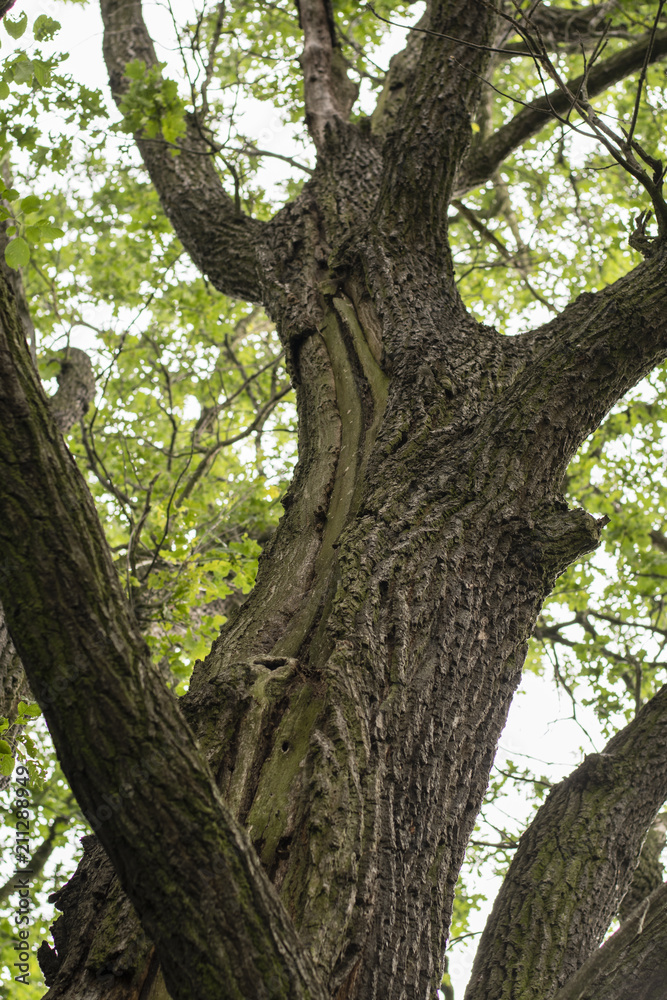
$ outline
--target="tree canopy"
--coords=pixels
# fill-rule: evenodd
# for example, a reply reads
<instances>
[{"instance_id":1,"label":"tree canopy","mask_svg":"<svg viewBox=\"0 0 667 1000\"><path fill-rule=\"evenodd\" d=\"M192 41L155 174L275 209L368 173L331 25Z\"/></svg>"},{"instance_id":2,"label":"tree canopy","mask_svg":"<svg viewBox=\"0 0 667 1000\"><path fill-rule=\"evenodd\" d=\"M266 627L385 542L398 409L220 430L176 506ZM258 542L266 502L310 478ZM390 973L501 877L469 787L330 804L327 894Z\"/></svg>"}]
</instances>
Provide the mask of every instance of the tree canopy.
<instances>
[{"instance_id":1,"label":"tree canopy","mask_svg":"<svg viewBox=\"0 0 667 1000\"><path fill-rule=\"evenodd\" d=\"M166 696L151 702L118 659L118 714L168 716L175 763L218 806L192 746L181 744L177 703L220 630L251 593L261 551L271 552L279 517L295 503L294 465L312 463L303 406L299 439L295 390L321 373L324 409L327 380L313 360L299 360L304 331L287 331L290 318L317 309L294 299L293 278L316 243L324 255L311 263L323 297L336 297L334 274L353 259L366 189L375 185L371 150L385 149L386 165L371 218L389 242L413 247L404 272L392 272L396 285L424 279L410 306L436 280L425 263L453 285L472 320L516 343L536 330L536 346L574 300L573 371L598 349L576 346L596 294L665 254L667 207L662 195L665 149L667 14L663 2L458 3L236 2L143 7L153 42L141 19L141 3L102 0L106 58L113 97L78 80L79 49L69 58L56 3L45 14L17 4L3 18L0 129L3 275L24 308L22 327L52 406L39 411L54 416L93 498L111 556L105 559L101 534L90 558L113 594L103 614L136 643L138 661L152 663ZM620 375L610 359L608 401L590 405L609 414L570 461L562 487L568 503L599 519L600 546L564 568L536 622L525 669L555 682L577 712L596 719L598 750L653 704L656 732L665 726L656 701L667 666L667 482L664 476L667 372L652 345L643 368ZM72 873L80 835L105 826L100 801L73 794L54 753L40 707L48 715L48 703L7 660L5 622L0 633L4 717L0 769L7 780L18 765L29 769L35 818L35 950L54 916L44 899ZM539 760L509 760L495 768L458 883L447 954L478 930L473 913L485 900L479 872L504 874L530 842L530 824L557 779ZM283 954L298 955L299 996L316 996L319 981L258 872L263 871L233 818L215 843L203 836L192 855L207 874L217 850L252 897L251 909L270 927L278 958L257 943L269 982ZM363 390L375 403L357 419L371 429L393 373L367 332ZM314 238L315 217L307 198L314 177L341 227L335 247ZM646 845L648 881L627 898L639 904L660 884L664 824L658 822ZM9 868L1 917L3 976L11 966L13 927ZM83 486L62 507L73 537L88 530ZM269 830L257 854L272 879L280 866L281 832ZM260 276L256 260L273 242L288 258L281 278ZM635 295L667 316L664 271ZM86 712L71 698L71 716L48 720L57 744L61 730L82 728ZM570 975L592 952L589 939L577 962L572 960L557 1000L584 996ZM452 400L459 391L456 363L438 382L438 399ZM13 843L12 801L2 800L5 846ZM203 927L183 892L184 922L195 937ZM284 654L260 669L294 671L287 639ZM658 935L667 906L660 900L646 911ZM148 911L164 906L171 890L156 883ZM347 369L329 346L338 392ZM27 999L44 994L34 963ZM499 821L508 800L515 811L522 796L524 814ZM242 873L224 837L250 862ZM436 398L426 373L416 395ZM343 155L357 167L347 178L336 163ZM475 32L465 7L476 8L483 30ZM81 699L95 694L81 667ZM188 819L204 830L212 808ZM102 761L95 778L102 788L111 773ZM438 68L430 86L423 80L429 60ZM236 809L231 779L223 808ZM298 740L275 725L286 746ZM129 821L118 842L136 835ZM129 862L121 876L139 878Z\"/></svg>"}]
</instances>

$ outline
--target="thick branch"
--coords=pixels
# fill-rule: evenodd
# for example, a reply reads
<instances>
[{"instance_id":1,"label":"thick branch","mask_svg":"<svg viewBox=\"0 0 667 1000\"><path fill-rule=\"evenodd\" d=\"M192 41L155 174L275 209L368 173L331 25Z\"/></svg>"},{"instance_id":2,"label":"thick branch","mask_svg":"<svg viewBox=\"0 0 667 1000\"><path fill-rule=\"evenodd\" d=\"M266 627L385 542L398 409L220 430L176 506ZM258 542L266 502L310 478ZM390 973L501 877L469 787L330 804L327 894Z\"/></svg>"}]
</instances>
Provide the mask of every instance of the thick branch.
<instances>
[{"instance_id":1,"label":"thick branch","mask_svg":"<svg viewBox=\"0 0 667 1000\"><path fill-rule=\"evenodd\" d=\"M81 420L94 396L95 382L90 359L86 353L76 348L69 348L63 355L58 379L59 389L49 400L50 411L62 434L67 434L73 425ZM7 630L3 609L0 603L0 717L10 718L16 715L19 700L31 700L30 690L22 664ZM26 341L29 336L34 337L34 329L27 306L20 274L6 267L2 258L3 270L12 290ZM0 253L2 248L0 239Z\"/></svg>"},{"instance_id":2,"label":"thick branch","mask_svg":"<svg viewBox=\"0 0 667 1000\"><path fill-rule=\"evenodd\" d=\"M62 433L66 434L83 415L94 395L95 385L90 358L82 351L71 347L64 355L58 377L59 389L49 401L53 417ZM19 700L31 700L30 689L19 657L7 630L2 607L0 602L0 717L11 718L16 715ZM4 258L4 250L7 244L6 223L0 226L0 271L10 287L21 324L23 335L34 359L36 351L35 330L28 307L21 272L8 267ZM11 179L6 163L3 170L5 180L11 187ZM0 778L0 787L9 783L9 779Z\"/></svg>"},{"instance_id":3,"label":"thick branch","mask_svg":"<svg viewBox=\"0 0 667 1000\"><path fill-rule=\"evenodd\" d=\"M441 0L432 5L428 24L430 33L425 36L418 65L412 74L393 129L386 142L386 172L380 197L381 223L386 228L438 243L446 233L447 205L458 166L468 147L471 135L471 119L477 107L482 80L489 58L488 46L492 43L496 21L492 5L479 0Z\"/></svg>"},{"instance_id":4,"label":"thick branch","mask_svg":"<svg viewBox=\"0 0 667 1000\"><path fill-rule=\"evenodd\" d=\"M667 796L667 687L663 688L641 711L633 721L610 741L603 753L589 756L570 776L554 788L523 837L482 936L465 1000L495 1000L501 996L520 994L523 1000L547 1000L585 961L603 937L633 876L647 829Z\"/></svg>"},{"instance_id":5,"label":"thick branch","mask_svg":"<svg viewBox=\"0 0 667 1000\"><path fill-rule=\"evenodd\" d=\"M527 366L516 381L506 403L506 415L497 419L511 434L522 433L529 454L537 434L542 447L548 447L549 460L537 474L555 483L559 482L576 450L622 396L667 357L667 252L663 250L599 293L583 293L557 317L539 329L520 338L527 353Z\"/></svg>"},{"instance_id":6,"label":"thick branch","mask_svg":"<svg viewBox=\"0 0 667 1000\"><path fill-rule=\"evenodd\" d=\"M180 155L174 155L174 148L161 138L152 139L136 136L137 146L158 193L163 207L179 238L197 266L208 276L216 288L226 294L257 302L263 301L257 254L262 241L263 225L241 213L233 199L226 194L214 164L215 145L210 141L194 115L186 115L186 132L180 144ZM132 60L142 60L148 69L157 65L156 53L142 17L141 0L100 0L104 27L104 52L113 97L119 105L127 88L125 68Z\"/></svg>"},{"instance_id":7,"label":"thick branch","mask_svg":"<svg viewBox=\"0 0 667 1000\"><path fill-rule=\"evenodd\" d=\"M95 380L90 359L86 352L79 349L70 347L65 350L59 360L60 370L57 376L58 390L49 400L50 411L62 434L66 435L76 423L81 421L94 397L95 387Z\"/></svg>"},{"instance_id":8,"label":"thick branch","mask_svg":"<svg viewBox=\"0 0 667 1000\"><path fill-rule=\"evenodd\" d=\"M571 102L567 94L559 88L531 102L509 122L500 128L484 143L478 147L474 146L461 164L454 187L457 197L488 180L508 156L524 142L537 133L557 116L566 116L570 110ZM644 36L641 40L593 66L586 79L587 96L592 98L631 74L641 69L650 43L649 36ZM651 55L651 63L667 56L667 28L656 34ZM585 77L581 75L567 83L568 90L579 95Z\"/></svg>"},{"instance_id":9,"label":"thick branch","mask_svg":"<svg viewBox=\"0 0 667 1000\"><path fill-rule=\"evenodd\" d=\"M560 51L581 51L582 46L593 44L601 37L618 37L625 38L630 36L630 27L625 23L609 25L608 15L614 13L618 6L617 0L605 0L605 2L582 8L560 8L556 6L533 6L526 20L526 27L539 30L543 42L548 48ZM506 47L520 55L531 55L530 51L524 42L510 44Z\"/></svg>"},{"instance_id":10,"label":"thick branch","mask_svg":"<svg viewBox=\"0 0 667 1000\"><path fill-rule=\"evenodd\" d=\"M306 118L310 132L318 148L324 144L327 126L334 127L337 122L346 121L358 89L348 81L335 34L332 9L329 0L297 0L300 22L304 35L304 47L301 59L304 81Z\"/></svg>"},{"instance_id":11,"label":"thick branch","mask_svg":"<svg viewBox=\"0 0 667 1000\"><path fill-rule=\"evenodd\" d=\"M89 821L95 828L160 957L168 989L174 1000L219 1000L220 996L268 998L323 998L308 955L303 952L290 921L245 836L227 808L176 702L163 684L149 656L123 594L90 495L52 419L24 341L10 288L0 279L0 543L3 553L0 593L11 634L50 729L64 771Z\"/></svg>"},{"instance_id":12,"label":"thick branch","mask_svg":"<svg viewBox=\"0 0 667 1000\"><path fill-rule=\"evenodd\" d=\"M394 127L397 115L408 91L409 84L418 67L425 36L419 31L411 30L408 35L405 47L391 58L382 90L371 118L373 132L383 137ZM429 17L428 10L414 27L426 30Z\"/></svg>"},{"instance_id":13,"label":"thick branch","mask_svg":"<svg viewBox=\"0 0 667 1000\"><path fill-rule=\"evenodd\" d=\"M667 981L667 882L655 890L644 902L639 905L618 930L588 960L555 996L554 1000L652 1000L663 1000Z\"/></svg>"},{"instance_id":14,"label":"thick branch","mask_svg":"<svg viewBox=\"0 0 667 1000\"><path fill-rule=\"evenodd\" d=\"M636 907L645 901L651 893L661 885L663 880L664 867L661 862L661 855L665 847L667 830L667 812L663 812L657 816L648 832L642 848L640 858L629 889L622 901L619 911L619 919L622 923L631 916Z\"/></svg>"}]
</instances>

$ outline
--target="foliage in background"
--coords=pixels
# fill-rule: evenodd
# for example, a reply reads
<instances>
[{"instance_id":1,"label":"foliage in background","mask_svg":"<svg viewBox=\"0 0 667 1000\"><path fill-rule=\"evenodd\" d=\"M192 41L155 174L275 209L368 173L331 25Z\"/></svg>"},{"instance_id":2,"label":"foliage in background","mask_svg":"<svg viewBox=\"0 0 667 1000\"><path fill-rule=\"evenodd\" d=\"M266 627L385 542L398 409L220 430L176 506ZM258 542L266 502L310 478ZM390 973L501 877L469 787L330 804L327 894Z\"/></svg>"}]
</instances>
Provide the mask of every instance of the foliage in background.
<instances>
[{"instance_id":1,"label":"foliage in background","mask_svg":"<svg viewBox=\"0 0 667 1000\"><path fill-rule=\"evenodd\" d=\"M97 375L97 400L68 442L90 484L123 582L165 678L178 695L184 690L195 659L206 654L221 622L252 586L259 552L271 535L295 457L295 415L278 340L265 315L228 301L209 287L185 256L134 153L127 133L139 128L178 151L183 112L195 113L226 183L243 207L266 219L298 190L313 161L303 127L300 38L294 4L288 0L250 5L238 2L208 5L205 15L180 28L164 84L134 65L122 121L99 93L77 84L61 67L65 57L47 48L56 21L5 21L10 36L22 44L4 62L0 79L0 158L11 149L14 180L0 188L11 236L8 263L22 271L38 335L40 374L53 392L59 352L71 342L90 351ZM667 486L663 474L667 394L666 371L660 369L619 406L571 465L567 485L568 499L610 519L600 550L565 573L541 616L527 667L555 679L573 702L593 709L605 733L619 727L664 683L667 634ZM576 295L613 281L638 261L626 240L637 212L647 207L645 194L596 145L556 122L511 157L494 180L453 205L450 229L461 295L478 317L512 334L542 321ZM453 941L465 941L483 900L479 878L505 871L522 829L550 786L554 771L509 760L498 763L460 881L452 930ZM35 773L34 796L41 844L52 845L50 860L35 885L42 900L72 871L72 847L85 827L49 749L48 738L37 719L25 730L45 776ZM360 117L384 76L387 60L378 50L389 28L365 6L341 1L334 6L343 60L360 89ZM649 67L635 135L656 156L667 155L658 117L665 107L665 67ZM499 61L492 83L508 96L505 116L540 92L543 84L530 58ZM635 105L636 75L594 101L609 122L628 121ZM615 16L633 31L649 28L654 5L621 0ZM282 126L290 130L296 151L278 154L279 183L262 170ZM381 0L374 10L398 22L420 15L422 5ZM259 102L270 102L277 125L260 138L251 130ZM557 63L566 79L581 71L582 55L575 48ZM0 918L0 966L8 964L10 926ZM481 112L475 134L481 142L492 124ZM504 816L509 802L515 814L520 799L524 815ZM605 57L623 43L610 36ZM47 915L32 940L46 933Z\"/></svg>"}]
</instances>

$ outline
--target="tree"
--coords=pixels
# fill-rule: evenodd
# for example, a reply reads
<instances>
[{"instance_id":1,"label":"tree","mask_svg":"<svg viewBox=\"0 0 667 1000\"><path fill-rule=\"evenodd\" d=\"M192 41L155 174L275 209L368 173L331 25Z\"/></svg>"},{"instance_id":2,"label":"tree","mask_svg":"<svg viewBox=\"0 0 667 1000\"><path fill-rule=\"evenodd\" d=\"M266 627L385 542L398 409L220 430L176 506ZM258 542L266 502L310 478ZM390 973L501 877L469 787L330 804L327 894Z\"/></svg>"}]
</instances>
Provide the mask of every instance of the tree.
<instances>
[{"instance_id":1,"label":"tree","mask_svg":"<svg viewBox=\"0 0 667 1000\"><path fill-rule=\"evenodd\" d=\"M89 493L57 430L25 342L15 291L2 279L0 404L2 600L10 633L79 804L99 836L61 897L55 953L45 952L51 998L85 996L171 997L427 997L439 982L457 875L487 784L493 756L543 601L566 566L598 545L605 520L569 507L561 494L569 461L617 401L667 357L664 171L641 100L650 67L667 52L662 3L526 8L460 0L434 1L392 65L371 118L353 113L356 91L348 65L360 25L346 5L302 0L286 38L301 38L305 120L317 153L317 166L299 192L272 219L244 212L242 177L233 158L227 165L236 193L227 193L215 160L226 152L210 128L208 91L226 56L216 56L228 13L223 3L194 26L197 45L207 44L202 85L188 109L161 70L137 0L101 0L110 83L165 212L187 253L218 292L264 306L277 327L297 396L300 456L278 529L264 550L255 588L229 620L178 702L154 665L117 572ZM640 902L614 938L598 948L632 880L644 839L667 794L666 688L661 688L607 745L552 791L522 838L481 941L466 997L597 998L658 997L664 981L665 887ZM644 194L631 243L646 259L596 292L585 292L536 328L508 337L474 318L459 294L450 240L450 209L502 255L510 252L487 222L498 211L514 226L500 168L515 151L553 121L590 132ZM490 96L520 59L535 89L511 118ZM633 73L638 80L617 99L621 124L611 126L592 100ZM531 292L530 261L517 244L516 279ZM293 9L278 2L261 8L268 22L289 18ZM460 199L483 186L480 212ZM406 5L386 3L376 13L390 17ZM647 233L649 202L656 216L657 236ZM251 11L236 7L252 40Z\"/></svg>"}]
</instances>

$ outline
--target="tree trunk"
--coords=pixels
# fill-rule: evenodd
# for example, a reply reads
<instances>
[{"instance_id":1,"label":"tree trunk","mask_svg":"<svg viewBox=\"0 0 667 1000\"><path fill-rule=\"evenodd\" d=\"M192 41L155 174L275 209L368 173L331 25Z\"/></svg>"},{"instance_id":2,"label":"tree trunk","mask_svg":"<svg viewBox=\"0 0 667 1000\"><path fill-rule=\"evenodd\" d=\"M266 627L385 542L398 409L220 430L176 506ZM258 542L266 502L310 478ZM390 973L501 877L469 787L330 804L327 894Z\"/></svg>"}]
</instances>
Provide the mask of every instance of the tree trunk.
<instances>
[{"instance_id":1,"label":"tree trunk","mask_svg":"<svg viewBox=\"0 0 667 1000\"><path fill-rule=\"evenodd\" d=\"M226 624L206 661L197 664L180 712L162 695L138 645L131 618L106 576L103 590L114 607L114 647L128 684L155 707L155 719L134 711L130 738L137 754L162 744L166 755L133 840L124 805L100 812L105 789L118 786L112 758L125 722L118 712L108 724L90 679L95 724L109 742L109 758L82 775L67 731L57 732L63 766L141 916L147 937L134 933L130 910L100 848L88 845L80 871L57 899L65 912L54 933L58 953L42 952L52 1000L163 998L160 961L173 996L194 997L205 978L180 979L190 949L206 967L193 930L209 936L231 967L229 983L242 983L248 996L326 996L336 1000L402 1000L431 997L441 973L454 889L535 620L556 577L569 563L598 543L603 522L567 507L559 491L569 459L616 401L667 355L666 254L664 248L607 290L581 296L550 324L514 338L475 322L458 298L447 240L447 205L462 171L494 19L487 5L458 0L432 5L431 26L441 33L426 39L406 97L384 142L366 125L348 125L332 78L323 30L324 4L303 1L299 6L320 47L306 94L307 117L319 154L317 170L299 198L266 225L244 220L222 190L192 118L180 157L169 158L160 144L137 139L147 167L184 245L219 289L264 303L277 324L298 395L299 461L277 533L263 555L255 589ZM647 827L667 794L667 751L660 735L656 773L641 789L642 808L626 815L624 850L601 860L579 842L582 882L570 886L581 934L555 936L548 963L538 961L521 1000L547 1000L596 947L629 884ZM103 0L106 57L117 99L129 57L156 63L136 1ZM228 851L246 865L238 890L239 941L220 915L220 898L231 899L224 879L215 882L220 894L204 893L197 863L210 876L206 852ZM268 944L302 991L288 994L257 970ZM615 808L604 760L581 765L597 790L599 810ZM256 892L271 933L243 938L250 891ZM167 906L169 881L189 914L188 937L174 944L175 918ZM176 783L183 834L153 826L155 845L147 846L151 816L169 817ZM558 810L581 775L551 802L531 836L564 822ZM45 671L35 640L23 641L31 681ZM18 643L27 623L16 600L6 602ZM664 698L651 704L653 732L663 733ZM51 566L43 537L30 550L36 565ZM116 697L119 683L104 661L100 679ZM510 996L491 975L486 1000ZM649 731L641 723L628 735L636 751ZM520 968L531 942L517 941L512 960ZM143 860L159 869L154 882L140 876ZM209 795L219 828L198 807ZM587 890L591 884L607 886L602 904ZM94 753L83 715L77 734ZM209 765L201 765L183 715ZM141 661L141 683L134 681L131 658ZM295 964L296 938L309 958ZM261 871L268 875L284 906L275 901ZM242 944L256 944L247 969ZM81 671L95 679L95 658ZM462 39L476 39L472 57Z\"/></svg>"},{"instance_id":2,"label":"tree trunk","mask_svg":"<svg viewBox=\"0 0 667 1000\"><path fill-rule=\"evenodd\" d=\"M580 374L572 359L585 354L583 314L606 327L609 309L592 312L586 299L566 312L558 342L540 350L540 338L506 339L470 321L457 301L419 300L402 268L400 324L411 332L399 368L392 366L386 344L400 335L392 310L382 322L370 296L360 291L359 270L351 269L308 291L322 308L318 331L302 333L296 357L301 434L300 460L278 532L263 557L255 591L229 621L181 703L228 804L248 832L303 940L308 943L330 996L340 998L427 997L440 973L456 877L487 783L494 752L520 672L527 638L557 572L598 541L600 525L582 511L569 511L557 494L560 477L591 416L560 418L574 390L541 392L537 373L547 368ZM615 870L614 896L591 933L594 944L604 932L637 860L632 851ZM445 366L440 333L459 344L455 371ZM658 790L637 827L636 852L661 798ZM74 996L70 969L48 997ZM365 270L366 286L384 286L387 273ZM632 303L621 309L623 287L613 293L612 311L627 317ZM559 432L569 438L567 450L554 444Z\"/></svg>"}]
</instances>

